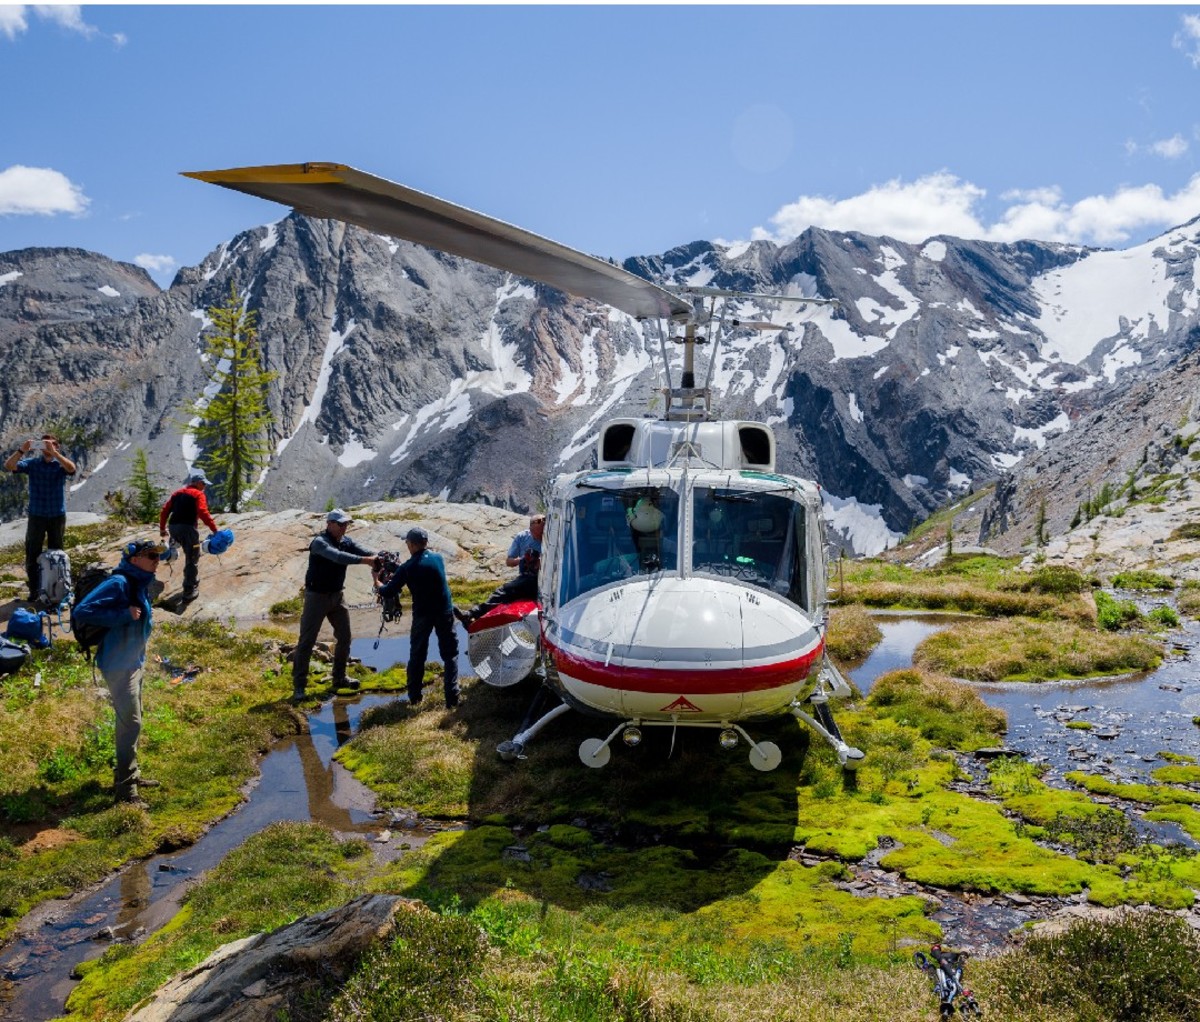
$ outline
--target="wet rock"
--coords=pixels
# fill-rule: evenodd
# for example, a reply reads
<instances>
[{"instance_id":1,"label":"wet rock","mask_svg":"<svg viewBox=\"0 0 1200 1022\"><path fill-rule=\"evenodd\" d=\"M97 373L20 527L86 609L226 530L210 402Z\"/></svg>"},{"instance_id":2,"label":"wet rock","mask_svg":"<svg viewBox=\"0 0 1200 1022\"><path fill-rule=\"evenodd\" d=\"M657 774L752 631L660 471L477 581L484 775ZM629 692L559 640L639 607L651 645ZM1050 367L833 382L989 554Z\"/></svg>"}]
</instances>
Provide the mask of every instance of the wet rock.
<instances>
[{"instance_id":1,"label":"wet rock","mask_svg":"<svg viewBox=\"0 0 1200 1022\"><path fill-rule=\"evenodd\" d=\"M578 886L585 891L594 892L608 892L612 891L611 875L605 872L592 874L588 873L580 874L576 881Z\"/></svg>"},{"instance_id":2,"label":"wet rock","mask_svg":"<svg viewBox=\"0 0 1200 1022\"><path fill-rule=\"evenodd\" d=\"M1020 753L1013 749L1003 746L996 747L986 747L975 750L973 754L974 758L978 760L991 760L1004 757L1019 757Z\"/></svg>"},{"instance_id":3,"label":"wet rock","mask_svg":"<svg viewBox=\"0 0 1200 1022\"><path fill-rule=\"evenodd\" d=\"M526 863L531 862L531 856L527 848L521 845L512 845L503 849L501 855L503 859L511 861L517 861Z\"/></svg>"}]
</instances>

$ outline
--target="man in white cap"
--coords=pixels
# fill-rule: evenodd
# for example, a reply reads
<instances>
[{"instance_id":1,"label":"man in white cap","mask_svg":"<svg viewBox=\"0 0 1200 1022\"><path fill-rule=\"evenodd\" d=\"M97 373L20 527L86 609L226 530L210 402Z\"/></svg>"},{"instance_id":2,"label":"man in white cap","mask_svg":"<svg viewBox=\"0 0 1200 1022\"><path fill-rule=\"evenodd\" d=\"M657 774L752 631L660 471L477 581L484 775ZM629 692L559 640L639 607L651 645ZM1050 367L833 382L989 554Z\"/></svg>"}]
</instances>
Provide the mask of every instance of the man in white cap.
<instances>
[{"instance_id":1,"label":"man in white cap","mask_svg":"<svg viewBox=\"0 0 1200 1022\"><path fill-rule=\"evenodd\" d=\"M209 481L201 470L193 470L188 476L183 487L172 493L163 506L160 513L160 536L166 539L169 529L170 537L184 551L183 598L191 601L198 596L198 568L200 549L198 522L202 521L214 535L219 529L207 506L205 487L209 485Z\"/></svg>"},{"instance_id":2,"label":"man in white cap","mask_svg":"<svg viewBox=\"0 0 1200 1022\"><path fill-rule=\"evenodd\" d=\"M293 703L305 699L308 674L312 651L322 624L328 619L334 631L335 645L331 686L357 688L357 681L347 682L346 672L351 641L350 615L342 597L347 567L354 564L376 565L376 555L345 535L353 517L339 508L327 513L325 530L310 542L299 638L293 657Z\"/></svg>"}]
</instances>

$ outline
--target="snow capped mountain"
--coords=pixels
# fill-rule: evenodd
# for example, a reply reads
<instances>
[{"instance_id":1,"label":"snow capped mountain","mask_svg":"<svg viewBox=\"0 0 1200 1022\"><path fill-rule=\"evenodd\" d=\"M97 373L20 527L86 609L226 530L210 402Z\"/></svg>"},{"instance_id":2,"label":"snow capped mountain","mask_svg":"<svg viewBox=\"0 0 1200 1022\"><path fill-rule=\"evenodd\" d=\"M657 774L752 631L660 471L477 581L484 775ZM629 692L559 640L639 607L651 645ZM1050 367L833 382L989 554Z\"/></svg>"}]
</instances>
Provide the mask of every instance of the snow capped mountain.
<instances>
[{"instance_id":1,"label":"snow capped mountain","mask_svg":"<svg viewBox=\"0 0 1200 1022\"><path fill-rule=\"evenodd\" d=\"M138 270L85 253L41 249L0 254L0 352L6 379L0 434L12 439L38 428L58 402L102 437L84 463L93 475L71 495L74 508L93 508L124 481L135 449L146 449L165 483L173 483L198 452L173 421L204 385L199 338L207 313L236 284L256 311L265 363L279 374L270 392L274 456L254 496L268 507L320 508L419 492L528 509L554 473L591 464L598 425L609 416L651 414L658 408L663 347L678 379L679 351L660 323L640 324L625 314L468 261L336 223L291 214L276 223L242 233L156 295ZM855 552L876 552L945 501L995 478L1138 380L1151 379L1195 346L1200 312L1199 219L1123 253L1033 242L1004 245L936 237L916 246L891 239L812 229L782 247L762 240L730 248L702 241L625 262L626 269L662 283L734 289L752 294L835 298L838 304L814 306L752 296L717 304L697 376L709 374L720 415L768 422L776 431L781 469L822 483L834 529ZM90 394L86 404L68 398L82 388Z\"/></svg>"}]
</instances>

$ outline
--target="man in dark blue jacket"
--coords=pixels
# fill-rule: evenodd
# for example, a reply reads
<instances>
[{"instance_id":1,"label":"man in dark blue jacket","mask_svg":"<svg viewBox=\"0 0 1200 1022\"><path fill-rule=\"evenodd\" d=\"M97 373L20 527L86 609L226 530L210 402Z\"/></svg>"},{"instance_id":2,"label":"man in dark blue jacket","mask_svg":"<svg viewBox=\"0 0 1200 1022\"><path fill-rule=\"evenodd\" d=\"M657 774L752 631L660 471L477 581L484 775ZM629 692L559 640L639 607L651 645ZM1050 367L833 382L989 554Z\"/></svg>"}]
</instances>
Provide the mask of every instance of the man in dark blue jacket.
<instances>
[{"instance_id":1,"label":"man in dark blue jacket","mask_svg":"<svg viewBox=\"0 0 1200 1022\"><path fill-rule=\"evenodd\" d=\"M124 546L121 562L108 577L84 597L72 612L72 621L107 629L97 647L96 662L108 688L116 717L115 739L116 759L114 776L116 801L146 807L139 797L139 783L145 786L157 785L141 778L136 751L142 723L142 687L145 653L152 626L152 605L148 589L155 576L164 546L153 540L138 540Z\"/></svg>"},{"instance_id":2,"label":"man in dark blue jacket","mask_svg":"<svg viewBox=\"0 0 1200 1022\"><path fill-rule=\"evenodd\" d=\"M431 631L436 631L439 653L443 661L445 702L448 708L457 707L459 699L458 672L458 643L453 612L453 606L442 557L427 549L428 535L424 529L414 526L404 538L411 557L398 567L390 580L378 591L380 598L398 595L403 586L408 586L412 600L412 621L410 633L410 653L406 674L408 698L411 705L418 705L422 699L423 679Z\"/></svg>"},{"instance_id":3,"label":"man in dark blue jacket","mask_svg":"<svg viewBox=\"0 0 1200 1022\"><path fill-rule=\"evenodd\" d=\"M338 508L327 513L325 530L311 541L298 643L293 656L293 702L299 702L305 698L311 654L323 622L328 619L334 631L335 643L331 682L333 688L358 688L357 680L348 683L346 674L351 642L350 614L342 598L347 567L356 564L376 565L376 555L345 535L353 516Z\"/></svg>"}]
</instances>

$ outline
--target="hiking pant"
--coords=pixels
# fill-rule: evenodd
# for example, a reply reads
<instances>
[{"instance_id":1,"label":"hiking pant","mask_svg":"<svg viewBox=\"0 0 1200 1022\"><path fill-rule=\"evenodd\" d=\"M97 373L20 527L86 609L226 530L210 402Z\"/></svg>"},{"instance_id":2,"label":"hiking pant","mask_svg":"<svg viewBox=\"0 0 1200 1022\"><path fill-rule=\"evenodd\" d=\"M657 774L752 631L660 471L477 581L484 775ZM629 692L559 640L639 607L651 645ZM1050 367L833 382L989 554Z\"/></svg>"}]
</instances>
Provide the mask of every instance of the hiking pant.
<instances>
[{"instance_id":1,"label":"hiking pant","mask_svg":"<svg viewBox=\"0 0 1200 1022\"><path fill-rule=\"evenodd\" d=\"M185 593L194 594L198 589L198 565L200 556L199 533L196 525L180 524L168 524L168 530L171 538L181 547L184 557L183 589Z\"/></svg>"},{"instance_id":2,"label":"hiking pant","mask_svg":"<svg viewBox=\"0 0 1200 1022\"><path fill-rule=\"evenodd\" d=\"M445 702L448 707L456 706L459 699L458 670L458 640L453 613L448 612L438 616L413 615L410 636L410 655L407 667L406 681L409 703L415 705L421 702L423 679L431 631L436 631L439 654L443 662Z\"/></svg>"},{"instance_id":3,"label":"hiking pant","mask_svg":"<svg viewBox=\"0 0 1200 1022\"><path fill-rule=\"evenodd\" d=\"M480 617L495 607L514 602L538 599L538 576L534 574L522 574L500 586L484 601L470 612L472 620Z\"/></svg>"},{"instance_id":4,"label":"hiking pant","mask_svg":"<svg viewBox=\"0 0 1200 1022\"><path fill-rule=\"evenodd\" d=\"M292 678L294 695L300 695L305 692L312 651L322 624L327 619L333 627L335 640L332 680L335 688L345 683L351 640L351 629L349 612L343 601L343 591L328 594L305 589L303 610L301 615L299 639L293 656Z\"/></svg>"},{"instance_id":5,"label":"hiking pant","mask_svg":"<svg viewBox=\"0 0 1200 1022\"><path fill-rule=\"evenodd\" d=\"M133 669L104 672L104 678L109 691L116 718L115 735L115 745L116 755L114 777L116 799L122 801L137 798L137 784L140 774L137 758L136 748L142 725L142 697L143 667Z\"/></svg>"},{"instance_id":6,"label":"hiking pant","mask_svg":"<svg viewBox=\"0 0 1200 1022\"><path fill-rule=\"evenodd\" d=\"M31 601L36 599L40 586L38 559L44 546L53 549L63 549L65 535L66 515L57 516L28 515L25 543L25 560L28 582L28 587Z\"/></svg>"}]
</instances>

